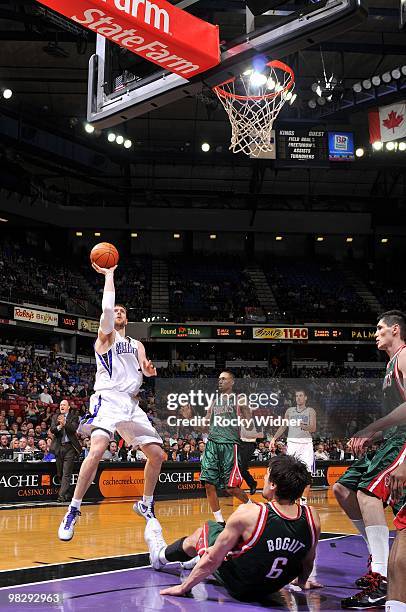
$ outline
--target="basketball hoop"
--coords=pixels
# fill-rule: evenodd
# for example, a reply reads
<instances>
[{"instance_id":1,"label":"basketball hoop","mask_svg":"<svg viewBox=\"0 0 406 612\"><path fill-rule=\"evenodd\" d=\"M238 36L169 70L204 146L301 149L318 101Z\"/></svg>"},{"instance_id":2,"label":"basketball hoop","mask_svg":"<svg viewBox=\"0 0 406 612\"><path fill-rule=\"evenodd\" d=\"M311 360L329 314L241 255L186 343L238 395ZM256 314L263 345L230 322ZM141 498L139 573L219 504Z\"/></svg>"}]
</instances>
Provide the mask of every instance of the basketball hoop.
<instances>
[{"instance_id":1,"label":"basketball hoop","mask_svg":"<svg viewBox=\"0 0 406 612\"><path fill-rule=\"evenodd\" d=\"M229 117L232 130L230 149L235 153L242 152L251 156L258 157L261 153L273 150L271 135L273 124L280 111L286 102L292 99L295 85L295 78L293 70L284 63L278 60L272 60L265 65L270 68L270 75L259 75L260 79L254 79L255 71L248 71L238 77L234 77L212 88L224 107Z\"/></svg>"}]
</instances>

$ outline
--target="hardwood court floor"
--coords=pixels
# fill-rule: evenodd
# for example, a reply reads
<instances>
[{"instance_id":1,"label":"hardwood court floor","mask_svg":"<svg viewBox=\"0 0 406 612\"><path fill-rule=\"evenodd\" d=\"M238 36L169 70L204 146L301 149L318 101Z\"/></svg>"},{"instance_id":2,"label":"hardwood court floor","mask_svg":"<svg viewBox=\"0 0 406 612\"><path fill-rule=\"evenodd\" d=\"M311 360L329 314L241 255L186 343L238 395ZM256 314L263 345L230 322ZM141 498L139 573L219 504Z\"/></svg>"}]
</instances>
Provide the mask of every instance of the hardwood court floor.
<instances>
[{"instance_id":1,"label":"hardwood court floor","mask_svg":"<svg viewBox=\"0 0 406 612\"><path fill-rule=\"evenodd\" d=\"M136 516L132 510L133 500L121 500L100 503L96 505L86 505L82 507L82 515L76 527L74 539L69 542L60 542L57 536L58 526L66 510L65 506L57 505L53 506L0 509L0 526L1 540L0 571L24 568L45 566L49 564L70 563L80 560L131 555L147 551L143 536L145 525L144 519ZM165 539L169 542L190 533L212 516L205 498L194 499L161 501L156 503L156 514L163 527ZM348 534L355 533L352 523L347 519L330 491L311 491L310 503L316 507L320 514L323 532ZM238 503L229 498L221 498L221 505L225 519L229 516ZM390 529L393 528L392 512L388 508L387 516ZM263 501L261 494L255 494L254 501Z\"/></svg>"}]
</instances>

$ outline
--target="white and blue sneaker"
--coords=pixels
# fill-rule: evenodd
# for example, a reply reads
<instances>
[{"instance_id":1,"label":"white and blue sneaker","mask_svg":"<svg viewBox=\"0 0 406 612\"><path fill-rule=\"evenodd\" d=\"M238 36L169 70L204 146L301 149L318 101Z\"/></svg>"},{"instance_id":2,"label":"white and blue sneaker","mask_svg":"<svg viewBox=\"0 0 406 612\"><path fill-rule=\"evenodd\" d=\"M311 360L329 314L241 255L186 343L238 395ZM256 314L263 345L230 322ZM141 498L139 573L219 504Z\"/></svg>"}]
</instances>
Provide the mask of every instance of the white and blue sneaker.
<instances>
[{"instance_id":1,"label":"white and blue sneaker","mask_svg":"<svg viewBox=\"0 0 406 612\"><path fill-rule=\"evenodd\" d=\"M147 521L151 520L156 518L154 512L154 501L150 504L146 504L146 503L142 501L138 501L133 505L133 509L135 513L142 517Z\"/></svg>"},{"instance_id":2,"label":"white and blue sneaker","mask_svg":"<svg viewBox=\"0 0 406 612\"><path fill-rule=\"evenodd\" d=\"M58 535L59 539L65 541L69 541L73 538L74 532L74 527L79 516L81 516L81 512L76 508L70 506L61 523L58 530Z\"/></svg>"},{"instance_id":3,"label":"white and blue sneaker","mask_svg":"<svg viewBox=\"0 0 406 612\"><path fill-rule=\"evenodd\" d=\"M144 539L148 546L150 557L150 561L153 568L157 570L162 569L166 564L159 559L160 552L167 547L167 545L163 537L162 528L157 518L152 518L147 521L144 533Z\"/></svg>"}]
</instances>

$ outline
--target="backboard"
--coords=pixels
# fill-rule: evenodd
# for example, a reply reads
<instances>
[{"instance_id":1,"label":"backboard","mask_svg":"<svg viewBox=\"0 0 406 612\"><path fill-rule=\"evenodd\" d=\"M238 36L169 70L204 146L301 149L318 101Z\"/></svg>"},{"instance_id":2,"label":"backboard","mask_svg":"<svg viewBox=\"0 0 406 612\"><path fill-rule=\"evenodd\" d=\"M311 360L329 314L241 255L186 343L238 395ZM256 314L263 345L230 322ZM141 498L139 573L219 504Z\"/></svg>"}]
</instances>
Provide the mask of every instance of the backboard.
<instances>
[{"instance_id":1,"label":"backboard","mask_svg":"<svg viewBox=\"0 0 406 612\"><path fill-rule=\"evenodd\" d=\"M169 72L97 35L96 53L91 57L89 65L87 120L99 128L111 127L170 103L185 96L196 95L206 88L210 88L232 76L236 76L257 60L262 62L272 59L283 59L291 54L329 39L355 26L367 16L365 0L263 0L228 0L181 0L172 4L204 20L220 26L221 60L218 66L189 79ZM269 6L273 7L264 14L257 14Z\"/></svg>"}]
</instances>

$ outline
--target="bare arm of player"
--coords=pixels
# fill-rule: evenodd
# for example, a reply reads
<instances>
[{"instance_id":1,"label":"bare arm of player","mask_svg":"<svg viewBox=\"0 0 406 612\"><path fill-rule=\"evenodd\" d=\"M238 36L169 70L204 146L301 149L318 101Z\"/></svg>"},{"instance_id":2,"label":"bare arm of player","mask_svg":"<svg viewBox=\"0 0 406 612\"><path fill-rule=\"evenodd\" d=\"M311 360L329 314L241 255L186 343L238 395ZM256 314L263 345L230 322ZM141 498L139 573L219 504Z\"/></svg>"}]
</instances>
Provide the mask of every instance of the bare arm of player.
<instances>
[{"instance_id":1,"label":"bare arm of player","mask_svg":"<svg viewBox=\"0 0 406 612\"><path fill-rule=\"evenodd\" d=\"M348 443L349 446L355 455L360 455L369 445L378 440L383 436L383 431L397 425L406 423L406 402L400 405L387 415L370 424L365 428L354 435ZM404 382L406 379L406 356L403 352L399 354L398 367L402 374Z\"/></svg>"},{"instance_id":2,"label":"bare arm of player","mask_svg":"<svg viewBox=\"0 0 406 612\"><path fill-rule=\"evenodd\" d=\"M147 359L144 345L138 340L138 357L142 372L147 377L152 377L157 375L156 369L150 360Z\"/></svg>"},{"instance_id":3,"label":"bare arm of player","mask_svg":"<svg viewBox=\"0 0 406 612\"><path fill-rule=\"evenodd\" d=\"M316 413L314 409L310 408L309 411L310 420L309 425L302 425L301 428L304 431L309 431L307 432L312 433L316 432L317 426L317 420Z\"/></svg>"},{"instance_id":4,"label":"bare arm of player","mask_svg":"<svg viewBox=\"0 0 406 612\"><path fill-rule=\"evenodd\" d=\"M115 297L114 274L117 266L110 268L103 268L92 262L92 266L95 271L105 276L105 282L102 301L102 313L98 333L98 337L95 344L95 350L101 354L105 353L110 347L113 341L115 331L114 328L114 315Z\"/></svg>"},{"instance_id":5,"label":"bare arm of player","mask_svg":"<svg viewBox=\"0 0 406 612\"><path fill-rule=\"evenodd\" d=\"M255 525L256 520L253 516L255 509L259 515L260 510L259 506L255 506L247 512L245 505L239 507L230 517L227 522L223 532L218 537L214 545L209 547L189 576L182 584L160 591L161 595L171 595L182 596L186 594L197 584L201 582L216 570L223 562L226 556L233 548L249 525Z\"/></svg>"},{"instance_id":6,"label":"bare arm of player","mask_svg":"<svg viewBox=\"0 0 406 612\"><path fill-rule=\"evenodd\" d=\"M247 403L246 395L244 394L239 394L238 399L238 407L239 411L243 418L247 420L248 425L245 429L252 429L253 426L252 417L251 411Z\"/></svg>"},{"instance_id":7,"label":"bare arm of player","mask_svg":"<svg viewBox=\"0 0 406 612\"><path fill-rule=\"evenodd\" d=\"M205 421L205 425L201 426L200 429L202 433L207 433L209 432L210 424L211 417L213 409L213 405L212 403L208 409L207 413L204 417Z\"/></svg>"},{"instance_id":8,"label":"bare arm of player","mask_svg":"<svg viewBox=\"0 0 406 612\"><path fill-rule=\"evenodd\" d=\"M400 425L406 423L406 402L404 402L387 415L372 423L362 430L356 433L348 443L349 446L356 455L361 454L365 449L368 446L383 436L383 431L397 425ZM401 352L398 359L398 367L401 372L403 377L403 381L406 381L406 354Z\"/></svg>"},{"instance_id":9,"label":"bare arm of player","mask_svg":"<svg viewBox=\"0 0 406 612\"><path fill-rule=\"evenodd\" d=\"M276 441L284 432L287 428L287 426L285 425L281 425L273 436L270 442L270 447L274 446ZM289 420L289 409L287 409L284 416L285 420Z\"/></svg>"},{"instance_id":10,"label":"bare arm of player","mask_svg":"<svg viewBox=\"0 0 406 612\"><path fill-rule=\"evenodd\" d=\"M297 585L304 590L315 588L320 588L322 585L309 578L313 568L316 552L321 529L320 519L318 514L314 507L308 507L313 517L315 530L315 540L312 547L304 559L302 565L302 570L297 579Z\"/></svg>"}]
</instances>

